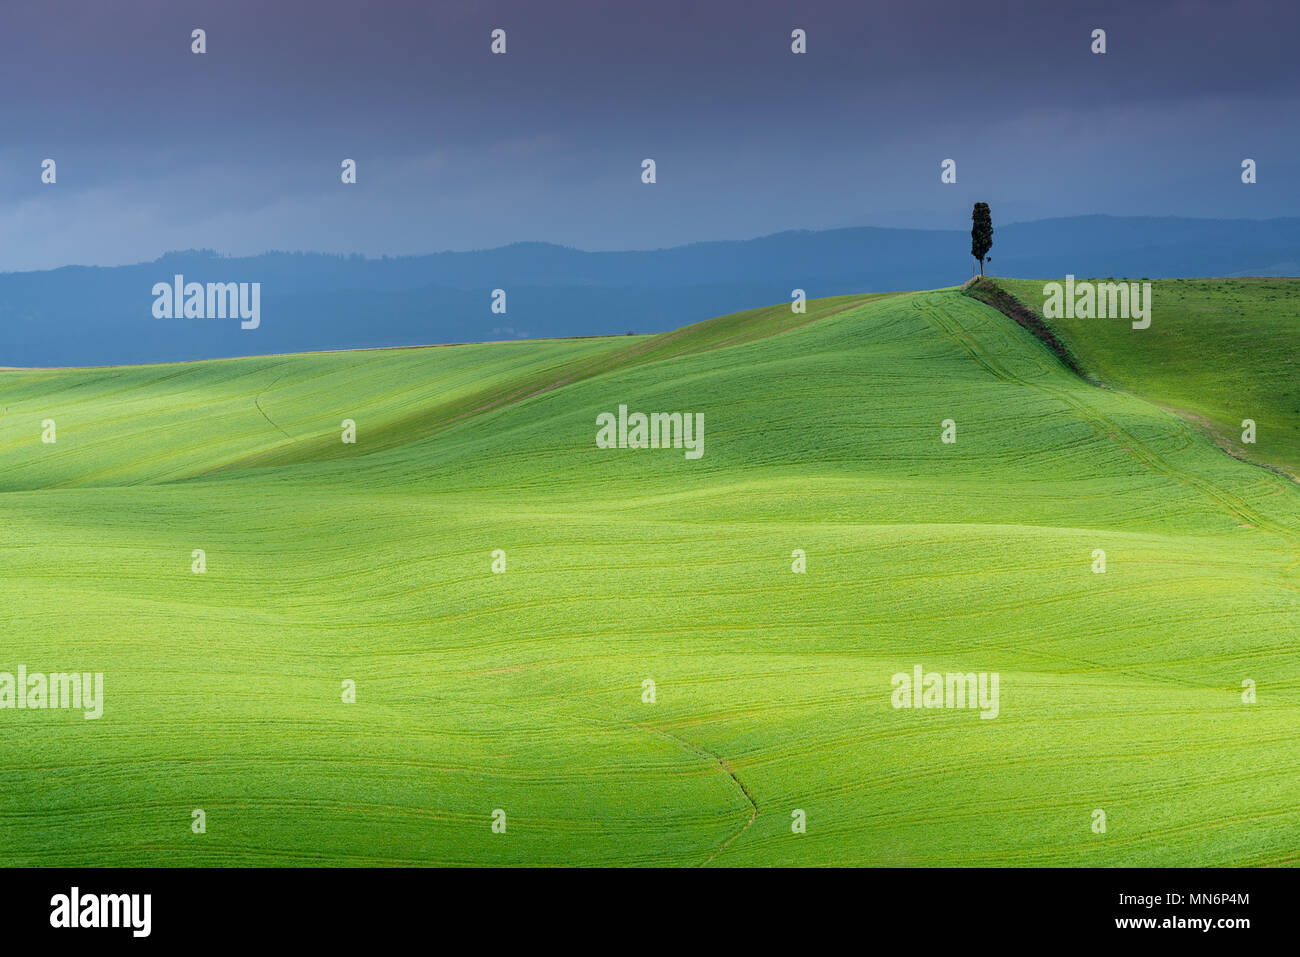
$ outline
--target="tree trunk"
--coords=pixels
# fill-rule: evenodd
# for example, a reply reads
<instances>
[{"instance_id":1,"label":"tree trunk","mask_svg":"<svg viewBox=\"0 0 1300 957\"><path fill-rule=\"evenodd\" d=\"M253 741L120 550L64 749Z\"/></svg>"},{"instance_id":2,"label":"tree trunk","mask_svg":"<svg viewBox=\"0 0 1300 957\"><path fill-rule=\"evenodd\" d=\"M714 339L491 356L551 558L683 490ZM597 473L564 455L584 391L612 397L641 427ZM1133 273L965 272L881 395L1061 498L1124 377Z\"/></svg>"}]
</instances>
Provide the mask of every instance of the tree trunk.
<instances>
[{"instance_id":1,"label":"tree trunk","mask_svg":"<svg viewBox=\"0 0 1300 957\"><path fill-rule=\"evenodd\" d=\"M984 260L982 257L980 260L980 274L982 278L984 275Z\"/></svg>"}]
</instances>

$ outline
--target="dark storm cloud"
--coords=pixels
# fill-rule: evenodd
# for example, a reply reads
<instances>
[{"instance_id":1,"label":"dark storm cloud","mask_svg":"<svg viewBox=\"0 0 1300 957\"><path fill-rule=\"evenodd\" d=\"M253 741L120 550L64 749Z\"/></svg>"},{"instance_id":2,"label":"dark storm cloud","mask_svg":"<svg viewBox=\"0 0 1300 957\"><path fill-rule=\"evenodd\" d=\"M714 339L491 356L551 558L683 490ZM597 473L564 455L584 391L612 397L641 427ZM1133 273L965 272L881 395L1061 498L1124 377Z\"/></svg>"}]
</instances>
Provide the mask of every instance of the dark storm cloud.
<instances>
[{"instance_id":1,"label":"dark storm cloud","mask_svg":"<svg viewBox=\"0 0 1300 957\"><path fill-rule=\"evenodd\" d=\"M206 246L237 254L281 247L395 253L544 239L593 248L640 247L856 222L933 227L961 224L973 199L988 200L1001 220L1092 212L1263 217L1298 214L1295 56L1291 50L1300 16L1291 2L907 2L474 2L61 2L17 0L0 6L0 268L143 260L171 248ZM1242 187L1236 170L1245 155L1260 162L1259 184ZM339 185L338 164L346 156L359 161L359 185ZM508 30L509 54L489 56L488 33L495 26ZM39 162L48 155L60 163L57 186L39 184ZM1092 28L1106 28L1109 53L1095 57L1087 49ZM958 160L958 185L939 184L939 161ZM808 31L808 55L788 52L793 27ZM640 185L640 160L659 162L659 183ZM206 56L188 52L195 26L209 34Z\"/></svg>"}]
</instances>

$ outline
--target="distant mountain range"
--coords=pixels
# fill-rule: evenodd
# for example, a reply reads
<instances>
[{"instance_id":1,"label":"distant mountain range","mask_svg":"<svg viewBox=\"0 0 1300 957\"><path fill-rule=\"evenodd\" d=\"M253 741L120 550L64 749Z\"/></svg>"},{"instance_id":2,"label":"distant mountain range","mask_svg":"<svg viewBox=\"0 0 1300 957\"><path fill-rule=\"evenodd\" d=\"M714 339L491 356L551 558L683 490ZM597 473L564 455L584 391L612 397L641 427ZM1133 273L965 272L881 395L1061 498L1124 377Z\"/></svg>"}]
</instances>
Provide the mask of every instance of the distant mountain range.
<instances>
[{"instance_id":1,"label":"distant mountain range","mask_svg":"<svg viewBox=\"0 0 1300 957\"><path fill-rule=\"evenodd\" d=\"M749 240L705 242L651 251L589 252L543 243L520 243L494 249L391 258L274 252L235 259L207 251L172 252L153 262L119 267L71 266L47 271L0 274L0 366L103 365L366 347L661 331L729 312L790 300L792 289L803 288L809 298L858 292L924 289L960 284L972 273L967 231L862 228L792 231ZM1107 276L1139 278L1300 274L1300 219L1240 220L1088 216L996 226L990 273L1017 277ZM260 282L260 326L244 331L237 319L155 318L153 287L179 274L189 283ZM493 289L505 290L505 315L492 312Z\"/></svg>"}]
</instances>

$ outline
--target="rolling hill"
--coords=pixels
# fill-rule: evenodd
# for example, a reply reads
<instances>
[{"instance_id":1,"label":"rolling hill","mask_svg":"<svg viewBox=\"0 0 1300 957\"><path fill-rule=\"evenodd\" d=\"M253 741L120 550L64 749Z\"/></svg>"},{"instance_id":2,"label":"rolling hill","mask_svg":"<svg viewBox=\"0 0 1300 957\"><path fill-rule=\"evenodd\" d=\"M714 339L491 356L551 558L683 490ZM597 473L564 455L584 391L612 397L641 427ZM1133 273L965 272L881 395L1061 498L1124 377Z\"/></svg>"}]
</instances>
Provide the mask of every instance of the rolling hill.
<instances>
[{"instance_id":1,"label":"rolling hill","mask_svg":"<svg viewBox=\"0 0 1300 957\"><path fill-rule=\"evenodd\" d=\"M1165 405L1201 426L1230 454L1283 469L1294 478L1300 475L1300 357L1297 350L1296 318L1300 316L1300 280L1287 278L1157 280L1153 282L1151 327L1139 331L1122 321L1070 318L1044 320L1088 369L1108 385ZM1042 318L1044 280L994 280ZM1255 442L1242 442L1244 419L1256 422Z\"/></svg>"},{"instance_id":2,"label":"rolling hill","mask_svg":"<svg viewBox=\"0 0 1300 957\"><path fill-rule=\"evenodd\" d=\"M851 296L730 315L662 335L327 353L114 368L0 371L0 577L6 600L0 670L103 672L105 713L0 710L0 857L13 865L1273 865L1297 863L1300 779L1293 745L1300 698L1300 490L1285 476L1231 457L1167 405L1213 413L1222 392L1175 388L1186 376L1122 378L1123 347L1078 331L1074 344L1110 389L1084 382L1010 318L954 288L889 296ZM704 414L704 452L596 447L597 416L628 410ZM927 671L999 675L998 710L894 708L893 675ZM1268 395L1275 356L1296 354L1294 299L1286 315L1243 340L1242 394ZM1295 418L1256 416L1295 443ZM1249 280L1194 295L1253 296ZM1216 352L1200 350L1200 381L1216 376ZM344 418L356 422L356 444L339 440ZM206 834L191 832L193 810L206 812ZM41 443L46 418L57 423L57 442ZM206 572L192 572L193 550L205 550Z\"/></svg>"}]
</instances>

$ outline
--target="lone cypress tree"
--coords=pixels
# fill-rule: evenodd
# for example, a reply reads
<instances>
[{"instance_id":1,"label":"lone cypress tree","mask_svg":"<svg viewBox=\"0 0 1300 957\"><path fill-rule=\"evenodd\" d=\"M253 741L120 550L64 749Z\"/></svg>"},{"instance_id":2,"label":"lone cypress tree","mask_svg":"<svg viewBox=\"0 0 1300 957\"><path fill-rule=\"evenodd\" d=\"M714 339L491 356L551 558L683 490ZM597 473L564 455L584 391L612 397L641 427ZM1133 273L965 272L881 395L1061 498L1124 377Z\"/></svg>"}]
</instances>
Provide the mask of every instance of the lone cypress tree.
<instances>
[{"instance_id":1,"label":"lone cypress tree","mask_svg":"<svg viewBox=\"0 0 1300 957\"><path fill-rule=\"evenodd\" d=\"M972 227L971 236L972 240L971 253L980 263L980 275L984 276L984 263L993 243L993 230L990 211L988 203L978 202L974 204L972 216Z\"/></svg>"}]
</instances>

